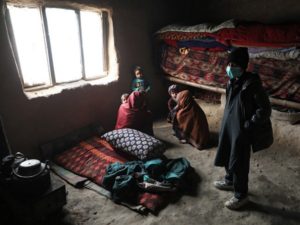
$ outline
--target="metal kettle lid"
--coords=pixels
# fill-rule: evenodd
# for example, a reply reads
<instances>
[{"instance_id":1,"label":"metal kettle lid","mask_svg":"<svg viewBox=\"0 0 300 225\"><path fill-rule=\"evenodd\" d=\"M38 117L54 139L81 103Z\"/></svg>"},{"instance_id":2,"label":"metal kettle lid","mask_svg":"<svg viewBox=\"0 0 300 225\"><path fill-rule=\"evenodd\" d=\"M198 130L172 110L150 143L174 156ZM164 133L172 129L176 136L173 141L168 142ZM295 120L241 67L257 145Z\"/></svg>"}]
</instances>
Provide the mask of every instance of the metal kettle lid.
<instances>
[{"instance_id":1,"label":"metal kettle lid","mask_svg":"<svg viewBox=\"0 0 300 225\"><path fill-rule=\"evenodd\" d=\"M19 166L13 171L16 176L20 178L32 178L36 177L42 173L46 168L47 167L46 164L40 162L39 160L35 159L28 159L30 160L26 160L19 164Z\"/></svg>"},{"instance_id":2,"label":"metal kettle lid","mask_svg":"<svg viewBox=\"0 0 300 225\"><path fill-rule=\"evenodd\" d=\"M22 168L26 169L27 167L27 169L32 168L40 167L41 163L39 160L35 159L28 159L30 160L26 160L20 163L19 167Z\"/></svg>"}]
</instances>

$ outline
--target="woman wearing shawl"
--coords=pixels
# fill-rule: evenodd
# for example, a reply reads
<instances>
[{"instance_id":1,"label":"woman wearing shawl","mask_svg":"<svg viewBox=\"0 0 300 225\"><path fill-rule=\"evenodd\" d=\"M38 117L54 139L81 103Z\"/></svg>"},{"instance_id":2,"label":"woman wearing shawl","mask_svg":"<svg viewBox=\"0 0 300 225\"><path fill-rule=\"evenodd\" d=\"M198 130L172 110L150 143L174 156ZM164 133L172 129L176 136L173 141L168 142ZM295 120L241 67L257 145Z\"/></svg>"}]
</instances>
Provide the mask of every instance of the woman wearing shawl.
<instances>
[{"instance_id":1,"label":"woman wearing shawl","mask_svg":"<svg viewBox=\"0 0 300 225\"><path fill-rule=\"evenodd\" d=\"M122 103L119 108L118 113L115 129L128 128L130 128L135 129L150 135L153 135L153 126L152 113L148 110L147 109L146 103L145 94L144 92L134 91L129 96L126 102Z\"/></svg>"},{"instance_id":2,"label":"woman wearing shawl","mask_svg":"<svg viewBox=\"0 0 300 225\"><path fill-rule=\"evenodd\" d=\"M177 94L177 99L178 109L176 115L177 129L175 131L182 144L186 141L195 147L199 150L205 148L208 142L209 138L209 132L208 123L205 114L201 108L194 100L191 94L188 90L184 90Z\"/></svg>"}]
</instances>

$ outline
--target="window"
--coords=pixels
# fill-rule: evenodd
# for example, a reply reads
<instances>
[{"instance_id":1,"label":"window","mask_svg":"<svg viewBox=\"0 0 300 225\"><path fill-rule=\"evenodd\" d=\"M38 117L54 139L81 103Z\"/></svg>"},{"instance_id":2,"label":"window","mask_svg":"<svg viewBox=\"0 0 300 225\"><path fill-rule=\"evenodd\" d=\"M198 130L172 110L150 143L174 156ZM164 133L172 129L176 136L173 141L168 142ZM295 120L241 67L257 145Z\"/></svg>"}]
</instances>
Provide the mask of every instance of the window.
<instances>
[{"instance_id":1,"label":"window","mask_svg":"<svg viewBox=\"0 0 300 225\"><path fill-rule=\"evenodd\" d=\"M14 51L22 84L25 91L41 89L82 80L89 81L102 78L108 75L108 19L106 11L89 11L81 9L62 8L39 6L22 7L7 3L8 12L7 19L10 37Z\"/></svg>"}]
</instances>

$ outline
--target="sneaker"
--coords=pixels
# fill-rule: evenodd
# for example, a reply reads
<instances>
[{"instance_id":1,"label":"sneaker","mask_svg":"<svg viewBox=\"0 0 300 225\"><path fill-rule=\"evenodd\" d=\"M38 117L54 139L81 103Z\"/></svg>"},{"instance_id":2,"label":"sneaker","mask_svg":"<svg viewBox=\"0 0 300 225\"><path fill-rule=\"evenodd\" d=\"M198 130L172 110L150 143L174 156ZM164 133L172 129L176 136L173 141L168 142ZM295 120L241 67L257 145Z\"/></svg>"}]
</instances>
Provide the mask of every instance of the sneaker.
<instances>
[{"instance_id":1,"label":"sneaker","mask_svg":"<svg viewBox=\"0 0 300 225\"><path fill-rule=\"evenodd\" d=\"M186 144L187 142L187 140L185 139L180 139L180 143L182 144Z\"/></svg>"},{"instance_id":2,"label":"sneaker","mask_svg":"<svg viewBox=\"0 0 300 225\"><path fill-rule=\"evenodd\" d=\"M225 206L229 209L234 210L236 210L240 208L249 202L249 201L248 197L242 198L244 199L239 199L235 197L232 197L232 198L225 202Z\"/></svg>"},{"instance_id":3,"label":"sneaker","mask_svg":"<svg viewBox=\"0 0 300 225\"><path fill-rule=\"evenodd\" d=\"M234 189L233 184L231 183L229 183L224 180L220 180L218 181L214 181L214 183L213 183L216 188L220 190L226 190L233 191Z\"/></svg>"}]
</instances>

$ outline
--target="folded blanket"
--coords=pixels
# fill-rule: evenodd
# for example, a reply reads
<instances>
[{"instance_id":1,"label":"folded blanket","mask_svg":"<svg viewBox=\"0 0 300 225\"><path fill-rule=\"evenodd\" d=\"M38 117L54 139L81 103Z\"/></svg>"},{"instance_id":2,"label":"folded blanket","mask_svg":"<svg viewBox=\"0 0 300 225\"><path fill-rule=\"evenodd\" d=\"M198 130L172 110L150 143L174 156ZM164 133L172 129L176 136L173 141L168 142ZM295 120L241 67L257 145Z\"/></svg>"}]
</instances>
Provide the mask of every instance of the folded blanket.
<instances>
[{"instance_id":1,"label":"folded blanket","mask_svg":"<svg viewBox=\"0 0 300 225\"><path fill-rule=\"evenodd\" d=\"M192 26L185 26L178 24L169 25L157 31L156 34L158 34L168 32L203 32L212 33L220 30L226 28L235 28L235 21L231 19L232 20L228 20L220 24L206 23L204 23Z\"/></svg>"},{"instance_id":2,"label":"folded blanket","mask_svg":"<svg viewBox=\"0 0 300 225\"><path fill-rule=\"evenodd\" d=\"M52 171L57 175L66 181L73 186L77 188L79 188L84 187L87 182L88 182L88 178L80 176L71 172L70 171L63 168L52 162L50 166Z\"/></svg>"}]
</instances>

